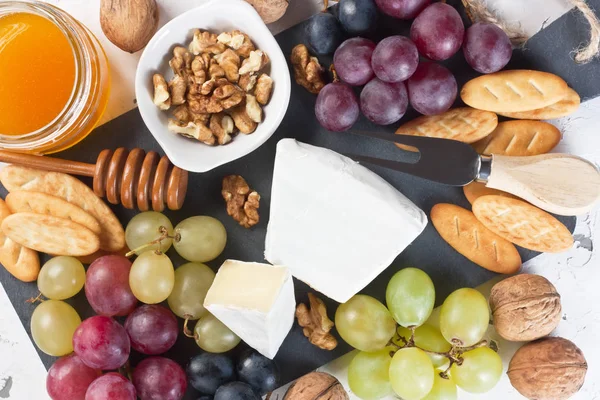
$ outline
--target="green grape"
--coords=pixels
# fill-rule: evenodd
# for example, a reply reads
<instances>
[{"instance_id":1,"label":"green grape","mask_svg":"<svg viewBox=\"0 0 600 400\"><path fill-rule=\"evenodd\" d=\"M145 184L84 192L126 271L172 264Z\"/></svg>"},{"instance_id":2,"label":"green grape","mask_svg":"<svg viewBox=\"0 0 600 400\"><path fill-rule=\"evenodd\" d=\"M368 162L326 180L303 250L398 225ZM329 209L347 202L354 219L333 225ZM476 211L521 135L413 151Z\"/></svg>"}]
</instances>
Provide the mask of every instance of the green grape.
<instances>
[{"instance_id":1,"label":"green grape","mask_svg":"<svg viewBox=\"0 0 600 400\"><path fill-rule=\"evenodd\" d=\"M175 279L173 289L167 300L169 306L174 313L181 318L186 319L195 320L201 317L206 311L203 305L206 295L215 277L215 273L206 265L199 263L188 263L181 266L175 270Z\"/></svg>"},{"instance_id":2,"label":"green grape","mask_svg":"<svg viewBox=\"0 0 600 400\"><path fill-rule=\"evenodd\" d=\"M461 366L454 364L451 368L451 374L457 385L467 392L474 393L484 393L489 391L497 384L501 377L503 369L501 357L493 350L487 347L482 347L463 353L463 362Z\"/></svg>"},{"instance_id":3,"label":"green grape","mask_svg":"<svg viewBox=\"0 0 600 400\"><path fill-rule=\"evenodd\" d=\"M391 315L386 307L380 302L374 298L366 295L355 295L347 302L339 306L335 315L335 325L341 337L350 345L359 350L370 352L382 349L387 345L395 333L396 325Z\"/></svg>"},{"instance_id":4,"label":"green grape","mask_svg":"<svg viewBox=\"0 0 600 400\"><path fill-rule=\"evenodd\" d=\"M448 352L452 346L444 338L438 329L428 324L424 324L415 329L415 338L414 336L415 345L425 350L442 353ZM440 367L446 364L449 360L444 356L435 354L427 353L431 359L435 368ZM411 331L408 329L400 326L397 331L399 335L408 340L411 335ZM395 340L396 344L403 345L406 343L404 342Z\"/></svg>"},{"instance_id":5,"label":"green grape","mask_svg":"<svg viewBox=\"0 0 600 400\"><path fill-rule=\"evenodd\" d=\"M435 371L434 382L432 390L429 393L423 400L457 400L457 388L454 382L450 376L449 379L442 378L439 374L439 371Z\"/></svg>"},{"instance_id":6,"label":"green grape","mask_svg":"<svg viewBox=\"0 0 600 400\"><path fill-rule=\"evenodd\" d=\"M445 339L452 344L461 347L466 347L474 345L482 339L488 328L490 315L487 302L485 298L481 293L474 289L467 288L463 288L455 291L448 296L441 307L440 318L440 330Z\"/></svg>"},{"instance_id":7,"label":"green grape","mask_svg":"<svg viewBox=\"0 0 600 400\"><path fill-rule=\"evenodd\" d=\"M148 211L135 215L129 222L126 228L125 235L126 242L129 249L133 250L143 246L159 238L163 235L161 231L163 228L167 230L168 235L173 236L173 227L171 222L164 214L153 211ZM149 250L159 250L165 253L172 245L172 238L165 238L158 244L146 247L136 252L137 255Z\"/></svg>"},{"instance_id":8,"label":"green grape","mask_svg":"<svg viewBox=\"0 0 600 400\"><path fill-rule=\"evenodd\" d=\"M197 262L207 262L216 258L221 254L225 247L227 239L227 235L224 225L218 220L208 216L194 216L181 221L175 228L175 232L176 238L174 242L174 246L179 255L188 261Z\"/></svg>"},{"instance_id":9,"label":"green grape","mask_svg":"<svg viewBox=\"0 0 600 400\"><path fill-rule=\"evenodd\" d=\"M240 343L241 339L213 315L209 313L207 313L199 319L195 326L194 331L195 341L200 348L211 353L224 353L234 348Z\"/></svg>"},{"instance_id":10,"label":"green grape","mask_svg":"<svg viewBox=\"0 0 600 400\"><path fill-rule=\"evenodd\" d=\"M47 300L38 305L31 316L31 331L32 337L35 343L40 350L49 355L59 357L73 352L73 346L72 341L74 332L81 323L81 320L75 309L65 302L56 300Z\"/></svg>"},{"instance_id":11,"label":"green grape","mask_svg":"<svg viewBox=\"0 0 600 400\"><path fill-rule=\"evenodd\" d=\"M155 304L164 301L170 295L174 285L174 271L172 262L165 254L152 251L148 251L139 255L132 265L129 276L129 285L135 297L144 303L149 304Z\"/></svg>"},{"instance_id":12,"label":"green grape","mask_svg":"<svg viewBox=\"0 0 600 400\"><path fill-rule=\"evenodd\" d=\"M389 369L392 358L390 352L394 348L385 348L375 352L360 352L354 357L349 366L348 371L348 380L350 388L354 394L364 400L377 400L389 395L392 391L389 379Z\"/></svg>"},{"instance_id":13,"label":"green grape","mask_svg":"<svg viewBox=\"0 0 600 400\"><path fill-rule=\"evenodd\" d=\"M86 273L83 265L80 261L73 257L67 256L58 256L51 259L45 263L40 271L37 282L38 288L42 295L50 299L57 300L62 300L70 298L74 296L83 288L86 277Z\"/></svg>"},{"instance_id":14,"label":"green grape","mask_svg":"<svg viewBox=\"0 0 600 400\"><path fill-rule=\"evenodd\" d=\"M389 376L393 391L404 400L419 400L424 398L432 389L434 382L434 369L431 360L424 351L413 347L398 350L394 355L391 362L389 372Z\"/></svg>"},{"instance_id":15,"label":"green grape","mask_svg":"<svg viewBox=\"0 0 600 400\"><path fill-rule=\"evenodd\" d=\"M414 268L405 268L394 275L389 282L386 291L386 300L387 306L398 324L405 327L418 326L422 325L429 317L433 309L435 301L435 291L433 283L429 277L424 271Z\"/></svg>"}]
</instances>

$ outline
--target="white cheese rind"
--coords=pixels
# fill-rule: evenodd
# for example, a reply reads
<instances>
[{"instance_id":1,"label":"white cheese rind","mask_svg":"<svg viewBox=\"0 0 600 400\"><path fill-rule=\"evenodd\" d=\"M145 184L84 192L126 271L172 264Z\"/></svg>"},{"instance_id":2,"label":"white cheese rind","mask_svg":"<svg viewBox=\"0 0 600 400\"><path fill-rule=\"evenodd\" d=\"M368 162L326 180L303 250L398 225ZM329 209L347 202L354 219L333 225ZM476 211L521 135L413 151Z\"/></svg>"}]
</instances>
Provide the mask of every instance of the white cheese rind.
<instances>
[{"instance_id":1,"label":"white cheese rind","mask_svg":"<svg viewBox=\"0 0 600 400\"><path fill-rule=\"evenodd\" d=\"M345 302L362 289L391 264L394 260L425 228L427 221L425 213L391 185L371 171L348 158L330 150L298 142L292 139L282 139L277 146L271 201L270 219L267 232L265 258L273 264L286 265L294 276L325 295L341 303Z\"/></svg>"},{"instance_id":2,"label":"white cheese rind","mask_svg":"<svg viewBox=\"0 0 600 400\"><path fill-rule=\"evenodd\" d=\"M275 293L275 298L269 310L265 311L252 307L233 306L228 302L227 298L215 292L220 285L226 285L228 281L239 286L239 284L252 285L253 289L265 282L257 273L256 279L250 280L240 277L245 282L232 282L233 276L228 276L226 281L219 282L219 272L215 278L216 285L211 286L204 303L205 308L210 312L250 346L268 358L274 358L279 348L293 325L296 304L294 292L293 279L288 268L264 264L235 262L242 264L249 269L258 266L285 270L285 277L279 287L266 287L266 291L277 291L265 295L270 297ZM233 261L227 260L225 264Z\"/></svg>"}]
</instances>

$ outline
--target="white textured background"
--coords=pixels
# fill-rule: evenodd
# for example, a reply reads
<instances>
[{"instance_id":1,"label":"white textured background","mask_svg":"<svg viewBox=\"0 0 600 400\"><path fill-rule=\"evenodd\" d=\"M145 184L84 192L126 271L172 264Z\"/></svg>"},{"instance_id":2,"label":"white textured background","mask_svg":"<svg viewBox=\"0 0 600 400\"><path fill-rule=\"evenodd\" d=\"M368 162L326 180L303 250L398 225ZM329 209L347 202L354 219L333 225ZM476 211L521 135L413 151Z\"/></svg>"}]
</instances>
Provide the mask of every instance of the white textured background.
<instances>
[{"instance_id":1,"label":"white textured background","mask_svg":"<svg viewBox=\"0 0 600 400\"><path fill-rule=\"evenodd\" d=\"M594 245L600 232L600 210L596 210L590 214L579 219L575 234L576 244L571 251L558 255L545 254L527 263L523 271L545 276L555 285L562 296L563 320L554 334L573 340L583 351L590 366L584 388L573 398L580 400L600 399L600 347L596 336L600 330L600 291L597 286L600 281L600 258ZM45 383L46 371L0 284L0 399L25 400L46 400ZM139 54L128 55L109 43L100 31L98 18L99 0L47 0L71 13L94 31L102 42L112 65L113 92L104 121L111 120L134 107L133 79ZM564 139L555 151L577 154L600 164L600 136L597 131L600 124L600 98L583 104L578 113L562 120L553 121L563 131ZM487 0L488 4L507 20L520 24L527 33L531 35L569 10L569 0ZM276 33L305 19L320 8L320 0L290 0L291 4L285 17L272 26L272 31ZM158 0L161 10L161 23L206 0ZM510 385L505 375L496 388L486 395L477 396L461 393L459 399L484 398L490 400L518 399L522 398ZM506 365L519 344L500 342L500 352ZM337 373L342 380L345 366L348 361L348 356L322 369Z\"/></svg>"}]
</instances>

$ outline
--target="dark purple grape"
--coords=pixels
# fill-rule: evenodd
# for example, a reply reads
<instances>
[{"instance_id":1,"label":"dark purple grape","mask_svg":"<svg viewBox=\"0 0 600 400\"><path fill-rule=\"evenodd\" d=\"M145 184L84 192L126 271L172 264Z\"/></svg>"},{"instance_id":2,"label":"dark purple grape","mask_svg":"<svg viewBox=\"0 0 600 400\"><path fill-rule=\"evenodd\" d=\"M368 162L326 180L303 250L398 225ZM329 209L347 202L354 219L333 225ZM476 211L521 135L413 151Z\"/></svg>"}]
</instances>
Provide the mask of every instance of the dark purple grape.
<instances>
[{"instance_id":1,"label":"dark purple grape","mask_svg":"<svg viewBox=\"0 0 600 400\"><path fill-rule=\"evenodd\" d=\"M199 397L195 400L213 400L213 397L208 395L203 395Z\"/></svg>"},{"instance_id":2,"label":"dark purple grape","mask_svg":"<svg viewBox=\"0 0 600 400\"><path fill-rule=\"evenodd\" d=\"M309 19L305 27L306 42L311 50L318 55L332 54L339 45L343 42L345 35L342 27L336 17L328 13L318 13Z\"/></svg>"},{"instance_id":3,"label":"dark purple grape","mask_svg":"<svg viewBox=\"0 0 600 400\"><path fill-rule=\"evenodd\" d=\"M241 355L237 364L236 369L239 380L248 384L259 394L263 395L275 389L279 386L279 371L275 362L252 349L246 349Z\"/></svg>"},{"instance_id":4,"label":"dark purple grape","mask_svg":"<svg viewBox=\"0 0 600 400\"><path fill-rule=\"evenodd\" d=\"M360 105L362 113L371 121L380 125L388 125L398 121L404 116L408 105L408 96L404 82L392 83L384 82L377 78L375 78L363 88L360 98Z\"/></svg>"},{"instance_id":5,"label":"dark purple grape","mask_svg":"<svg viewBox=\"0 0 600 400\"><path fill-rule=\"evenodd\" d=\"M245 383L241 382L232 382L219 387L215 394L214 400L261 400L261 397L253 390L251 386Z\"/></svg>"},{"instance_id":6,"label":"dark purple grape","mask_svg":"<svg viewBox=\"0 0 600 400\"><path fill-rule=\"evenodd\" d=\"M351 87L341 82L334 82L325 86L320 92L316 100L315 111L316 117L320 124L326 129L330 131L344 131L353 126L359 116L359 107L357 99Z\"/></svg>"},{"instance_id":7,"label":"dark purple grape","mask_svg":"<svg viewBox=\"0 0 600 400\"><path fill-rule=\"evenodd\" d=\"M432 0L375 0L380 10L385 13L393 17L401 19L414 19Z\"/></svg>"},{"instance_id":8,"label":"dark purple grape","mask_svg":"<svg viewBox=\"0 0 600 400\"><path fill-rule=\"evenodd\" d=\"M187 387L187 382L185 373L181 367L175 361L162 357L150 357L140 362L134 370L132 378L135 387L140 400L181 400L185 394Z\"/></svg>"},{"instance_id":9,"label":"dark purple grape","mask_svg":"<svg viewBox=\"0 0 600 400\"><path fill-rule=\"evenodd\" d=\"M471 67L477 71L485 74L496 72L505 67L510 60L512 55L512 46L508 35L500 28L494 24L486 23L476 23L467 29L463 46L463 51L465 58Z\"/></svg>"},{"instance_id":10,"label":"dark purple grape","mask_svg":"<svg viewBox=\"0 0 600 400\"><path fill-rule=\"evenodd\" d=\"M335 52L333 61L335 69L341 80L346 83L353 86L360 86L365 84L372 79L374 74L371 62L373 52L376 46L373 41L363 38L357 37L346 40L342 43Z\"/></svg>"},{"instance_id":11,"label":"dark purple grape","mask_svg":"<svg viewBox=\"0 0 600 400\"><path fill-rule=\"evenodd\" d=\"M449 70L441 65L430 62L420 63L416 72L408 81L408 94L410 103L415 110L425 115L434 115L442 113L446 111L451 107L455 100L457 95L457 83L455 78Z\"/></svg>"},{"instance_id":12,"label":"dark purple grape","mask_svg":"<svg viewBox=\"0 0 600 400\"><path fill-rule=\"evenodd\" d=\"M391 36L384 39L377 44L372 56L372 67L376 76L381 80L385 82L398 82L407 80L415 71L419 62L419 56L418 51L414 43L408 38L401 36Z\"/></svg>"},{"instance_id":13,"label":"dark purple grape","mask_svg":"<svg viewBox=\"0 0 600 400\"><path fill-rule=\"evenodd\" d=\"M161 354L169 350L175 343L177 339L179 331L177 320L175 316L168 308L158 305L144 305L134 310L130 315L125 322L124 326L130 338L132 348L140 353L148 355L156 355Z\"/></svg>"},{"instance_id":14,"label":"dark purple grape","mask_svg":"<svg viewBox=\"0 0 600 400\"><path fill-rule=\"evenodd\" d=\"M356 35L368 32L374 28L377 21L378 13L377 8L372 0L340 0L338 8L338 19L345 30L352 35Z\"/></svg>"},{"instance_id":15,"label":"dark purple grape","mask_svg":"<svg viewBox=\"0 0 600 400\"><path fill-rule=\"evenodd\" d=\"M101 371L88 367L75 353L62 357L55 362L48 371L46 382L46 388L48 394L52 400L84 400L87 390L91 383L97 379L100 375Z\"/></svg>"},{"instance_id":16,"label":"dark purple grape","mask_svg":"<svg viewBox=\"0 0 600 400\"><path fill-rule=\"evenodd\" d=\"M464 33L464 24L459 14L455 8L445 3L434 3L429 6L413 21L410 32L410 36L421 54L433 60L446 60L456 53L460 48L463 41Z\"/></svg>"},{"instance_id":17,"label":"dark purple grape","mask_svg":"<svg viewBox=\"0 0 600 400\"><path fill-rule=\"evenodd\" d=\"M222 354L204 353L191 358L186 368L186 373L190 383L196 390L203 394L210 395L214 395L217 389L222 385L235 379L235 373L233 361L228 357Z\"/></svg>"},{"instance_id":18,"label":"dark purple grape","mask_svg":"<svg viewBox=\"0 0 600 400\"><path fill-rule=\"evenodd\" d=\"M130 341L125 328L112 318L104 316L93 316L83 321L76 330L73 336L73 345L74 351L84 363L90 367L103 370L114 370L125 364L129 357L130 351Z\"/></svg>"},{"instance_id":19,"label":"dark purple grape","mask_svg":"<svg viewBox=\"0 0 600 400\"><path fill-rule=\"evenodd\" d=\"M97 314L108 316L125 316L134 310L137 304L137 300L130 289L129 282L129 275L132 264L126 257L118 255L108 255L96 259L88 268L86 275L85 291L86 297L91 306Z\"/></svg>"},{"instance_id":20,"label":"dark purple grape","mask_svg":"<svg viewBox=\"0 0 600 400\"><path fill-rule=\"evenodd\" d=\"M135 400L137 399L134 385L127 379L121 375L113 372L114 373L108 373L96 379L89 387L86 393L85 400Z\"/></svg>"}]
</instances>

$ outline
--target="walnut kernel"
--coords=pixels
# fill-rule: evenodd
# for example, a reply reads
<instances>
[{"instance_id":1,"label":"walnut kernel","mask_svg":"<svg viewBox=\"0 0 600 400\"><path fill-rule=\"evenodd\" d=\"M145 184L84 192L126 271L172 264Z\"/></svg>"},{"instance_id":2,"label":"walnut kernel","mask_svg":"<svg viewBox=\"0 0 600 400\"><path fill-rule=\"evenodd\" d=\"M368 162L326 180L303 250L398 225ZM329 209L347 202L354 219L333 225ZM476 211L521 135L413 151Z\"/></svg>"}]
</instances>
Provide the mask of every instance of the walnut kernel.
<instances>
[{"instance_id":1,"label":"walnut kernel","mask_svg":"<svg viewBox=\"0 0 600 400\"><path fill-rule=\"evenodd\" d=\"M173 58L169 62L169 64L174 73L185 78L192 74L191 63L192 65L193 58L192 54L184 47L180 46L176 46L173 51Z\"/></svg>"},{"instance_id":2,"label":"walnut kernel","mask_svg":"<svg viewBox=\"0 0 600 400\"><path fill-rule=\"evenodd\" d=\"M296 317L300 326L303 328L304 335L308 338L311 343L320 348L326 350L332 350L337 347L337 341L335 337L329 333L335 324L328 317L326 307L322 300L318 298L312 293L308 293L310 309L303 303L299 304L296 309Z\"/></svg>"},{"instance_id":3,"label":"walnut kernel","mask_svg":"<svg viewBox=\"0 0 600 400\"><path fill-rule=\"evenodd\" d=\"M258 123L262 122L262 117L263 115L261 106L259 105L255 96L246 93L246 112L252 121Z\"/></svg>"},{"instance_id":4,"label":"walnut kernel","mask_svg":"<svg viewBox=\"0 0 600 400\"><path fill-rule=\"evenodd\" d=\"M168 129L172 132L180 134L186 137L198 140L206 144L211 145L215 144L215 139L212 133L209 128L201 124L197 124L193 122L189 122L186 124L179 123L179 122L170 118L168 125Z\"/></svg>"},{"instance_id":5,"label":"walnut kernel","mask_svg":"<svg viewBox=\"0 0 600 400\"><path fill-rule=\"evenodd\" d=\"M209 127L211 131L216 138L218 144L223 145L231 142L232 138L231 134L232 134L235 126L233 121L231 117L222 113L211 114L210 120Z\"/></svg>"},{"instance_id":6,"label":"walnut kernel","mask_svg":"<svg viewBox=\"0 0 600 400\"><path fill-rule=\"evenodd\" d=\"M214 57L218 64L224 70L225 76L229 81L233 83L237 83L239 79L240 58L232 49L227 49L222 53Z\"/></svg>"},{"instance_id":7,"label":"walnut kernel","mask_svg":"<svg viewBox=\"0 0 600 400\"><path fill-rule=\"evenodd\" d=\"M189 46L189 51L196 55L203 53L215 54L219 54L223 52L226 48L224 44L218 42L216 34L196 29L193 35L193 40Z\"/></svg>"},{"instance_id":8,"label":"walnut kernel","mask_svg":"<svg viewBox=\"0 0 600 400\"><path fill-rule=\"evenodd\" d=\"M306 46L301 43L293 48L291 56L291 60L294 70L295 79L297 83L307 89L311 93L318 94L325 85L324 74L324 70L316 57L311 57Z\"/></svg>"},{"instance_id":9,"label":"walnut kernel","mask_svg":"<svg viewBox=\"0 0 600 400\"><path fill-rule=\"evenodd\" d=\"M222 184L222 195L226 203L227 213L242 226L246 228L250 228L259 222L259 216L258 212L260 196L256 191L252 191L244 178L238 175L231 175L224 178Z\"/></svg>"},{"instance_id":10,"label":"walnut kernel","mask_svg":"<svg viewBox=\"0 0 600 400\"><path fill-rule=\"evenodd\" d=\"M159 74L154 74L153 77L154 94L153 99L154 104L161 110L168 110L171 105L171 100L169 91L167 83L163 76Z\"/></svg>"},{"instance_id":11,"label":"walnut kernel","mask_svg":"<svg viewBox=\"0 0 600 400\"><path fill-rule=\"evenodd\" d=\"M245 105L240 105L233 108L228 111L234 121L235 125L241 133L245 134L249 134L253 133L256 129L258 124L251 119L247 113Z\"/></svg>"},{"instance_id":12,"label":"walnut kernel","mask_svg":"<svg viewBox=\"0 0 600 400\"><path fill-rule=\"evenodd\" d=\"M258 102L262 105L266 105L270 100L272 92L273 86L273 80L269 75L262 73L258 79L256 85L255 95Z\"/></svg>"},{"instance_id":13,"label":"walnut kernel","mask_svg":"<svg viewBox=\"0 0 600 400\"><path fill-rule=\"evenodd\" d=\"M257 82L258 77L256 73L249 73L240 76L238 83L241 89L248 93L252 91L254 88Z\"/></svg>"},{"instance_id":14,"label":"walnut kernel","mask_svg":"<svg viewBox=\"0 0 600 400\"><path fill-rule=\"evenodd\" d=\"M267 54L260 50L255 50L250 52L249 57L244 60L239 70L239 74L241 75L252 72L258 72L268 64L269 60Z\"/></svg>"},{"instance_id":15,"label":"walnut kernel","mask_svg":"<svg viewBox=\"0 0 600 400\"><path fill-rule=\"evenodd\" d=\"M170 89L172 105L180 105L186 102L186 93L188 87L186 79L179 75L175 75L174 79L169 82L169 89Z\"/></svg>"}]
</instances>

